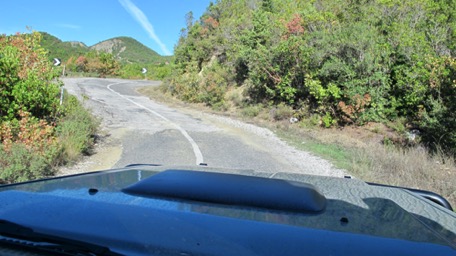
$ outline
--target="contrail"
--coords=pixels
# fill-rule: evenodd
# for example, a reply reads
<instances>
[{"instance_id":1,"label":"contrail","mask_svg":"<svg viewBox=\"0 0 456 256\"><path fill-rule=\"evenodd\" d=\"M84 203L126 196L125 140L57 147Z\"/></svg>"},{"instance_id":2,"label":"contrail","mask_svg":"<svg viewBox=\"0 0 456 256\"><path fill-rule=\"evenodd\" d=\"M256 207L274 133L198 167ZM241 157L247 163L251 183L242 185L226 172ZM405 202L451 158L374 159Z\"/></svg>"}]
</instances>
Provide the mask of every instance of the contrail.
<instances>
[{"instance_id":1,"label":"contrail","mask_svg":"<svg viewBox=\"0 0 456 256\"><path fill-rule=\"evenodd\" d=\"M152 25L149 21L148 19L142 11L135 5L129 0L119 0L119 2L130 15L138 22L154 41L158 44L165 55L172 55L172 54L167 48L165 44L163 44L156 34Z\"/></svg>"}]
</instances>

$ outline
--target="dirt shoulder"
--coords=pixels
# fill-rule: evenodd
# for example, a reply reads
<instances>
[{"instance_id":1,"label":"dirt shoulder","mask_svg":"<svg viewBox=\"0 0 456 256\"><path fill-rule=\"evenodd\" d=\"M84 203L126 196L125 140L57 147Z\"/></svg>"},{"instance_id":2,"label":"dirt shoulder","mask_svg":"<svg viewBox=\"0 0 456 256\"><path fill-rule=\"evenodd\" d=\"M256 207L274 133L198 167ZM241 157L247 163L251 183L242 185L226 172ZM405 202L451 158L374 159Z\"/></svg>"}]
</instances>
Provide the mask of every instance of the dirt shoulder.
<instances>
[{"instance_id":1,"label":"dirt shoulder","mask_svg":"<svg viewBox=\"0 0 456 256\"><path fill-rule=\"evenodd\" d=\"M90 155L86 155L81 157L80 161L74 164L70 164L62 167L58 169L57 176L61 176L89 172L111 169L116 163L120 159L122 152L122 146L119 140L114 137L110 132L101 131L97 138Z\"/></svg>"}]
</instances>

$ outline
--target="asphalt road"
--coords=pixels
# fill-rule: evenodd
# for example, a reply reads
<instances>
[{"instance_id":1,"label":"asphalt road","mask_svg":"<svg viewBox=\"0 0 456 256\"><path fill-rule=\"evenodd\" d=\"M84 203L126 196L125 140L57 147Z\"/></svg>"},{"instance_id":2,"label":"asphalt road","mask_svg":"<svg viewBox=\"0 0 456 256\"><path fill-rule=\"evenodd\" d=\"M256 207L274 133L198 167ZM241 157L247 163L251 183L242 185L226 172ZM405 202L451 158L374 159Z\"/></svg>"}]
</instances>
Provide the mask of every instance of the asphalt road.
<instances>
[{"instance_id":1,"label":"asphalt road","mask_svg":"<svg viewBox=\"0 0 456 256\"><path fill-rule=\"evenodd\" d=\"M287 145L276 137L271 131L224 117L217 116L188 109L176 109L157 103L136 92L137 88L143 86L157 86L160 82L122 80L114 79L68 78L63 80L69 93L77 95L94 114L102 119L103 130L109 135L110 140L116 142L106 151L99 154L98 160L85 159L88 161L101 161L109 164L100 165L109 168L116 168L131 164L191 165L206 164L213 167L243 169L252 169L273 174L280 172L294 172L330 176L343 176L344 172L336 169L326 161L318 158L306 152L299 151Z\"/></svg>"}]
</instances>

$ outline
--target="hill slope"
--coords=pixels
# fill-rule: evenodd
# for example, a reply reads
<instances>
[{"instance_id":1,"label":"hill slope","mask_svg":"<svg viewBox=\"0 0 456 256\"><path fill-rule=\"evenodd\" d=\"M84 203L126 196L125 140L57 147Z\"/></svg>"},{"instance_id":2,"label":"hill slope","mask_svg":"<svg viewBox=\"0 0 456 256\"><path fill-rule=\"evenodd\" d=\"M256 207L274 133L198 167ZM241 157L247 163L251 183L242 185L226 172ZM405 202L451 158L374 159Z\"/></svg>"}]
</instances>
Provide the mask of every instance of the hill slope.
<instances>
[{"instance_id":1,"label":"hill slope","mask_svg":"<svg viewBox=\"0 0 456 256\"><path fill-rule=\"evenodd\" d=\"M41 45L49 51L50 58L59 58L65 61L72 57L76 57L87 54L90 51L102 51L111 53L122 63L158 63L167 61L170 57L160 55L156 52L132 38L128 37L118 37L106 40L89 47L83 43L74 41L70 42L64 42L58 38L45 32L39 32L43 35Z\"/></svg>"},{"instance_id":2,"label":"hill slope","mask_svg":"<svg viewBox=\"0 0 456 256\"><path fill-rule=\"evenodd\" d=\"M91 50L102 51L112 53L116 58L122 62L133 63L146 63L161 62L164 58L156 52L150 49L136 40L132 38L128 37L118 37L110 39L101 42L90 47Z\"/></svg>"},{"instance_id":3,"label":"hill slope","mask_svg":"<svg viewBox=\"0 0 456 256\"><path fill-rule=\"evenodd\" d=\"M220 0L208 8L198 21L188 23L175 49L175 65L170 88L170 92L184 100L220 107L234 89L240 88L244 90L233 104L248 102L266 105L286 106L292 110L290 115L315 121L325 127L351 125L362 125L371 122L398 122L404 127L418 128L422 142L431 147L444 149L456 157L456 17L454 13L456 1L412 0L388 1L356 1L330 0L308 1L273 0Z\"/></svg>"},{"instance_id":4,"label":"hill slope","mask_svg":"<svg viewBox=\"0 0 456 256\"><path fill-rule=\"evenodd\" d=\"M73 56L78 56L86 54L90 50L84 43L78 42L64 42L58 38L45 32L39 32L42 36L41 44L43 48L47 49L49 52L49 58L59 58L63 60L67 60Z\"/></svg>"}]
</instances>

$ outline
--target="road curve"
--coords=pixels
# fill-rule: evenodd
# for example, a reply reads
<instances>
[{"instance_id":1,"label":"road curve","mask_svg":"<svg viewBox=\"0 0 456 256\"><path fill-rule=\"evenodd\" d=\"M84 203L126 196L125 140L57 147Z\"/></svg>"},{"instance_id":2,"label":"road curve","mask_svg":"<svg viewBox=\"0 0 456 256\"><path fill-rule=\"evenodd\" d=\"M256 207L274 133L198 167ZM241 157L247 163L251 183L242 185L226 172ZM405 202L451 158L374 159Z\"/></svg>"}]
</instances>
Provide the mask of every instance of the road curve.
<instances>
[{"instance_id":1,"label":"road curve","mask_svg":"<svg viewBox=\"0 0 456 256\"><path fill-rule=\"evenodd\" d=\"M145 106L130 98L118 92L111 88L113 86L125 84L131 84L131 82L118 82L107 85L107 88L115 94L122 98L123 98L128 101L142 109L143 109L149 112L168 123L181 133L187 140L191 146L193 150L195 157L196 161L196 165L204 164L204 162L202 154L197 144L193 139L187 132L186 130L181 127L164 116L155 111L150 108Z\"/></svg>"},{"instance_id":2,"label":"road curve","mask_svg":"<svg viewBox=\"0 0 456 256\"><path fill-rule=\"evenodd\" d=\"M66 170L63 174L93 170L95 165L102 169L122 167L129 164L145 163L169 165L193 165L203 163L213 167L241 169L251 169L264 172L271 176L279 172L292 172L331 176L345 176L344 171L336 169L328 162L305 152L294 149L279 139L269 130L228 118L184 108L176 109L152 101L136 92L137 87L158 85L160 82L111 79L79 78L64 78L64 88L70 93L78 96L95 115L101 118L103 131L109 135L110 146L87 159L80 164ZM104 162L104 164L94 165L90 162Z\"/></svg>"}]
</instances>

